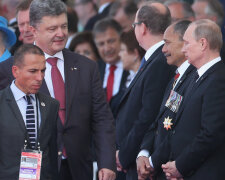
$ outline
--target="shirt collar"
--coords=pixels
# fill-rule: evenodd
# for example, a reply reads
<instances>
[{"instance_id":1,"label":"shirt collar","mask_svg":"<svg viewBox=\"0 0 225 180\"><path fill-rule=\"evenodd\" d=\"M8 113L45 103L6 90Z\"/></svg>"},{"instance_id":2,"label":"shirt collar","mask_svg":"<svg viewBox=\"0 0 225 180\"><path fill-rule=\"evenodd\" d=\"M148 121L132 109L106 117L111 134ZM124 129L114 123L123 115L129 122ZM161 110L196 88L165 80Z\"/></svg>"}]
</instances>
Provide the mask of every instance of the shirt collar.
<instances>
[{"instance_id":1,"label":"shirt collar","mask_svg":"<svg viewBox=\"0 0 225 180\"><path fill-rule=\"evenodd\" d=\"M15 80L12 81L14 82L12 82L10 87L16 101L17 101L24 97L25 95L26 97L26 94L18 88L15 84ZM34 100L35 98L35 94L30 94L30 97L31 95Z\"/></svg>"},{"instance_id":2,"label":"shirt collar","mask_svg":"<svg viewBox=\"0 0 225 180\"><path fill-rule=\"evenodd\" d=\"M111 3L109 2L107 3L106 3L100 6L98 12L99 14L103 12L106 7Z\"/></svg>"},{"instance_id":3,"label":"shirt collar","mask_svg":"<svg viewBox=\"0 0 225 180\"><path fill-rule=\"evenodd\" d=\"M122 61L119 60L115 65L117 68L123 68L123 64ZM106 69L109 69L111 65L112 64L106 63Z\"/></svg>"},{"instance_id":4,"label":"shirt collar","mask_svg":"<svg viewBox=\"0 0 225 180\"><path fill-rule=\"evenodd\" d=\"M150 57L160 46L164 44L164 41L161 41L157 43L150 47L146 52L145 57L146 62Z\"/></svg>"},{"instance_id":5,"label":"shirt collar","mask_svg":"<svg viewBox=\"0 0 225 180\"><path fill-rule=\"evenodd\" d=\"M178 67L177 70L180 75L180 78L182 76L190 65L187 59L186 61L181 64L182 65Z\"/></svg>"},{"instance_id":6,"label":"shirt collar","mask_svg":"<svg viewBox=\"0 0 225 180\"><path fill-rule=\"evenodd\" d=\"M197 70L199 77L200 77L212 66L218 62L221 61L221 57L218 57L214 59L205 64Z\"/></svg>"},{"instance_id":7,"label":"shirt collar","mask_svg":"<svg viewBox=\"0 0 225 180\"><path fill-rule=\"evenodd\" d=\"M45 59L49 58L50 57L55 57L59 59L64 61L63 55L62 51L60 51L56 53L56 54L52 56L48 55L50 54L44 53L45 55Z\"/></svg>"}]
</instances>

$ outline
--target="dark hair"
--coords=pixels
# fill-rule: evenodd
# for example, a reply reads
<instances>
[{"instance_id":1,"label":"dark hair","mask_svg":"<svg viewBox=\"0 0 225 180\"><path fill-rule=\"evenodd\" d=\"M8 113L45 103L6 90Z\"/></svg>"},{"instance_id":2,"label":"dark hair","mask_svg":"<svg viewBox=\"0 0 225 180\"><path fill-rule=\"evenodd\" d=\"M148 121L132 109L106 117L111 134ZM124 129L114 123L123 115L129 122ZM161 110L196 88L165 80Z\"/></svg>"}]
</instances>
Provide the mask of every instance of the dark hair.
<instances>
[{"instance_id":1,"label":"dark hair","mask_svg":"<svg viewBox=\"0 0 225 180\"><path fill-rule=\"evenodd\" d=\"M100 20L96 23L95 24L93 30L93 32L92 30L94 36L98 33L102 33L106 31L108 28L112 28L113 29L120 35L122 31L122 28L118 22L111 18L105 18Z\"/></svg>"},{"instance_id":2,"label":"dark hair","mask_svg":"<svg viewBox=\"0 0 225 180\"><path fill-rule=\"evenodd\" d=\"M17 15L19 11L25 11L29 9L30 7L30 3L31 5L32 0L22 0L17 7L16 12Z\"/></svg>"},{"instance_id":3,"label":"dark hair","mask_svg":"<svg viewBox=\"0 0 225 180\"><path fill-rule=\"evenodd\" d=\"M188 27L191 23L191 21L187 20L181 20L173 24L174 25L173 28L175 33L179 34L179 39L182 40L183 40L183 38L184 34Z\"/></svg>"},{"instance_id":4,"label":"dark hair","mask_svg":"<svg viewBox=\"0 0 225 180\"><path fill-rule=\"evenodd\" d=\"M152 5L154 3L150 3L150 4L143 6L139 9L137 17L138 21L144 23L151 33L156 35L159 34L163 34L167 27L170 25L171 21L171 17L169 9L164 5L162 6L165 6L166 12L164 13L160 12L156 7Z\"/></svg>"},{"instance_id":5,"label":"dark hair","mask_svg":"<svg viewBox=\"0 0 225 180\"><path fill-rule=\"evenodd\" d=\"M120 8L123 8L124 14L128 15L126 16L133 18L131 17L135 16L136 13L138 9L136 3L135 3L131 1L127 1L123 3L119 1L117 1L113 3L110 9L109 16L110 16L114 17L117 13Z\"/></svg>"},{"instance_id":6,"label":"dark hair","mask_svg":"<svg viewBox=\"0 0 225 180\"><path fill-rule=\"evenodd\" d=\"M75 51L73 50L79 45L83 43L88 43L91 47L93 51L94 52L97 59L100 59L100 56L98 52L97 48L93 39L93 36L91 32L86 31L84 32L78 33L72 40L70 44L69 48L71 51Z\"/></svg>"},{"instance_id":7,"label":"dark hair","mask_svg":"<svg viewBox=\"0 0 225 180\"><path fill-rule=\"evenodd\" d=\"M78 18L77 14L72 8L68 7L67 12L68 28L69 33L72 32L72 33L76 33L78 30L77 26L78 22Z\"/></svg>"},{"instance_id":8,"label":"dark hair","mask_svg":"<svg viewBox=\"0 0 225 180\"><path fill-rule=\"evenodd\" d=\"M41 22L42 18L46 16L58 16L64 13L67 14L67 8L65 4L60 0L33 0L30 6L30 15L29 13L30 19L30 25L34 27Z\"/></svg>"},{"instance_id":9,"label":"dark hair","mask_svg":"<svg viewBox=\"0 0 225 180\"><path fill-rule=\"evenodd\" d=\"M22 44L15 52L14 56L14 60L13 65L19 66L21 67L24 61L24 56L27 54L33 54L43 56L45 56L43 51L37 46L32 44Z\"/></svg>"},{"instance_id":10,"label":"dark hair","mask_svg":"<svg viewBox=\"0 0 225 180\"><path fill-rule=\"evenodd\" d=\"M129 30L131 31L125 32L122 33L120 39L121 37L121 43L124 43L126 46L128 50L128 52L134 52L135 49L137 49L140 59L141 58L143 57L146 51L141 47L140 46L136 38L135 34L133 30Z\"/></svg>"}]
</instances>

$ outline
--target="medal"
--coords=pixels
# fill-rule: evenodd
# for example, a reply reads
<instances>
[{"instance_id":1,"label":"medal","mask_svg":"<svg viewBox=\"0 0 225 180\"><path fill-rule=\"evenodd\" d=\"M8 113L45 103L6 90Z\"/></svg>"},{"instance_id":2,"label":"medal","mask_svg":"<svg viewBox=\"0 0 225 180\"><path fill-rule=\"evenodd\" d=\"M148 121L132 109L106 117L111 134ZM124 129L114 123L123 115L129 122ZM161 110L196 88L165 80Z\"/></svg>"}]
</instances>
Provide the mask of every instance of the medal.
<instances>
[{"instance_id":1,"label":"medal","mask_svg":"<svg viewBox=\"0 0 225 180\"><path fill-rule=\"evenodd\" d=\"M169 118L169 115L166 119L165 117L163 124L164 124L164 128L167 130L172 128L170 127L174 124L171 122L173 120Z\"/></svg>"}]
</instances>

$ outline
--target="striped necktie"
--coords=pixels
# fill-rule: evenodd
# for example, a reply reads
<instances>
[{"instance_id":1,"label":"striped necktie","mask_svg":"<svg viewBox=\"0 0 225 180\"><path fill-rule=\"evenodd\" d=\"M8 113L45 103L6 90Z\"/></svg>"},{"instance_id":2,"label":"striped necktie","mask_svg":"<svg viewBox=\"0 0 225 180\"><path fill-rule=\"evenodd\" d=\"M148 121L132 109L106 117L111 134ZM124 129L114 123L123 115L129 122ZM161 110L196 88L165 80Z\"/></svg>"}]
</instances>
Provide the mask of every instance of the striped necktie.
<instances>
[{"instance_id":1,"label":"striped necktie","mask_svg":"<svg viewBox=\"0 0 225 180\"><path fill-rule=\"evenodd\" d=\"M35 126L36 126L35 122L35 118L34 107L31 101L31 96L26 95L25 97L24 95L24 99L27 101L26 116L26 127L29 138L30 144L32 149L34 149L36 140L36 130Z\"/></svg>"}]
</instances>

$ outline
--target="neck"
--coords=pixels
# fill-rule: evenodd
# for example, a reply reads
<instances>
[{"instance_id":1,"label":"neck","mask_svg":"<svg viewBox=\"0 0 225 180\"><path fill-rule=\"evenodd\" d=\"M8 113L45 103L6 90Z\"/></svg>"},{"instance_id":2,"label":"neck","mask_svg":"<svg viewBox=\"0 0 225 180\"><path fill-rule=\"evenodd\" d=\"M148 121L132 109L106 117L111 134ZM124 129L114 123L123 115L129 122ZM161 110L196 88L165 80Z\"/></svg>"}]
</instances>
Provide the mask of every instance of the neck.
<instances>
[{"instance_id":1,"label":"neck","mask_svg":"<svg viewBox=\"0 0 225 180\"><path fill-rule=\"evenodd\" d=\"M201 57L203 58L201 58L196 62L198 63L193 64L197 69L201 68L201 67L214 59L220 56L220 53L218 52L214 52L210 51L212 52L206 53Z\"/></svg>"},{"instance_id":2,"label":"neck","mask_svg":"<svg viewBox=\"0 0 225 180\"><path fill-rule=\"evenodd\" d=\"M157 43L163 40L163 35L149 35L145 38L144 39L143 47L147 52L147 50Z\"/></svg>"}]
</instances>

